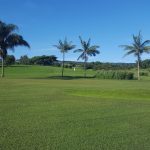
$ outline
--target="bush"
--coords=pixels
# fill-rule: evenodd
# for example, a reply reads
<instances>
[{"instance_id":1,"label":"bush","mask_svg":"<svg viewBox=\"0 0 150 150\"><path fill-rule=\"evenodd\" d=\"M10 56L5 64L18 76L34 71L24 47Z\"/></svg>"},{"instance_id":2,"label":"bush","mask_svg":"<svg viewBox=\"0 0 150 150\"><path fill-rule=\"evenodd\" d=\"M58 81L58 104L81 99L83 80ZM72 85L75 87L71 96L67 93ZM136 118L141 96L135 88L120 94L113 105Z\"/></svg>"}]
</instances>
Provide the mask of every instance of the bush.
<instances>
[{"instance_id":1,"label":"bush","mask_svg":"<svg viewBox=\"0 0 150 150\"><path fill-rule=\"evenodd\" d=\"M134 78L134 73L128 72L126 75L126 79L129 80L133 80Z\"/></svg>"},{"instance_id":2,"label":"bush","mask_svg":"<svg viewBox=\"0 0 150 150\"><path fill-rule=\"evenodd\" d=\"M104 71L99 71L96 75L95 77L101 79L111 79L126 80L133 80L134 78L134 73L129 72L117 71L106 71L102 70Z\"/></svg>"},{"instance_id":3,"label":"bush","mask_svg":"<svg viewBox=\"0 0 150 150\"><path fill-rule=\"evenodd\" d=\"M64 68L71 68L69 69L73 68L72 64L64 64Z\"/></svg>"},{"instance_id":4,"label":"bush","mask_svg":"<svg viewBox=\"0 0 150 150\"><path fill-rule=\"evenodd\" d=\"M21 63L19 64L28 65L30 64L30 60L27 55L23 55L25 56L21 56L19 62Z\"/></svg>"},{"instance_id":5,"label":"bush","mask_svg":"<svg viewBox=\"0 0 150 150\"><path fill-rule=\"evenodd\" d=\"M140 76L148 76L148 73L146 72L140 72Z\"/></svg>"},{"instance_id":6,"label":"bush","mask_svg":"<svg viewBox=\"0 0 150 150\"><path fill-rule=\"evenodd\" d=\"M30 59L30 64L37 65L41 65L48 66L53 65L56 61L57 63L57 57L53 55L49 56L48 56L42 55L44 56L35 56Z\"/></svg>"},{"instance_id":7,"label":"bush","mask_svg":"<svg viewBox=\"0 0 150 150\"><path fill-rule=\"evenodd\" d=\"M150 59L145 59L147 60L144 60L141 62L141 66L143 69L150 68Z\"/></svg>"},{"instance_id":8,"label":"bush","mask_svg":"<svg viewBox=\"0 0 150 150\"><path fill-rule=\"evenodd\" d=\"M15 64L15 57L12 55L7 55L5 59L5 63L7 66Z\"/></svg>"}]
</instances>

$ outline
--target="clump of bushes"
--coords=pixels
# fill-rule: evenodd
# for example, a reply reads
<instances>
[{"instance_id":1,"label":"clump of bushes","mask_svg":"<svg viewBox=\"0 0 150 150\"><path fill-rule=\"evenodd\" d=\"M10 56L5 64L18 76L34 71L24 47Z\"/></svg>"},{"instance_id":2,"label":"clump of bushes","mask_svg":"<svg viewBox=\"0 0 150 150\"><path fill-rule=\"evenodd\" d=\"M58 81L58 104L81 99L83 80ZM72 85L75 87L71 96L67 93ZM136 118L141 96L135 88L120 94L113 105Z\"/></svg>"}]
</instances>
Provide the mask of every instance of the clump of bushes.
<instances>
[{"instance_id":1,"label":"clump of bushes","mask_svg":"<svg viewBox=\"0 0 150 150\"><path fill-rule=\"evenodd\" d=\"M140 76L148 76L148 72L140 72Z\"/></svg>"},{"instance_id":2,"label":"clump of bushes","mask_svg":"<svg viewBox=\"0 0 150 150\"><path fill-rule=\"evenodd\" d=\"M111 79L126 80L133 80L134 78L134 73L130 72L120 71L114 71L110 70L112 71L99 71L96 75L95 77L101 79Z\"/></svg>"}]
</instances>

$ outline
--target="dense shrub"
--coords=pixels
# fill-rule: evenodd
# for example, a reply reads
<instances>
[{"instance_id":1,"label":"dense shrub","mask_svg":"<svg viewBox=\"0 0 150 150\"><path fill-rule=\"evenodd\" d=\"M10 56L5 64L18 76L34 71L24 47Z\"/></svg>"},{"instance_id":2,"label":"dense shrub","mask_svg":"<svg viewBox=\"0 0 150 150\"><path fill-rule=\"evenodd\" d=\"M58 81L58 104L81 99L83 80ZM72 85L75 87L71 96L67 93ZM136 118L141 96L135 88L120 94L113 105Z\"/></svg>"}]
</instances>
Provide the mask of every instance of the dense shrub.
<instances>
[{"instance_id":1,"label":"dense shrub","mask_svg":"<svg viewBox=\"0 0 150 150\"><path fill-rule=\"evenodd\" d=\"M140 72L140 76L148 76L148 72Z\"/></svg>"},{"instance_id":2,"label":"dense shrub","mask_svg":"<svg viewBox=\"0 0 150 150\"><path fill-rule=\"evenodd\" d=\"M144 60L141 62L141 66L143 69L150 68L150 59L145 59L147 60Z\"/></svg>"},{"instance_id":3,"label":"dense shrub","mask_svg":"<svg viewBox=\"0 0 150 150\"><path fill-rule=\"evenodd\" d=\"M100 70L104 69L105 70L123 70L132 69L136 67L136 64L134 63L109 63L95 62L88 62L86 65L86 69ZM77 64L81 66L80 67L84 68L84 64L85 63L81 62Z\"/></svg>"},{"instance_id":4,"label":"dense shrub","mask_svg":"<svg viewBox=\"0 0 150 150\"><path fill-rule=\"evenodd\" d=\"M64 64L64 68L72 68L72 65L70 64Z\"/></svg>"},{"instance_id":5,"label":"dense shrub","mask_svg":"<svg viewBox=\"0 0 150 150\"><path fill-rule=\"evenodd\" d=\"M42 65L46 66L53 65L56 61L57 63L57 57L53 55L49 56L48 56L42 55L44 56L35 56L30 59L30 64L35 65Z\"/></svg>"},{"instance_id":6,"label":"dense shrub","mask_svg":"<svg viewBox=\"0 0 150 150\"><path fill-rule=\"evenodd\" d=\"M121 71L99 71L96 75L95 77L101 79L111 79L126 80L130 80L134 79L134 73Z\"/></svg>"},{"instance_id":7,"label":"dense shrub","mask_svg":"<svg viewBox=\"0 0 150 150\"><path fill-rule=\"evenodd\" d=\"M19 64L28 65L30 64L30 60L27 55L23 55L25 56L21 56L19 62L21 63Z\"/></svg>"},{"instance_id":8,"label":"dense shrub","mask_svg":"<svg viewBox=\"0 0 150 150\"><path fill-rule=\"evenodd\" d=\"M15 64L15 57L12 55L7 55L5 59L5 65L7 65L7 66Z\"/></svg>"}]
</instances>

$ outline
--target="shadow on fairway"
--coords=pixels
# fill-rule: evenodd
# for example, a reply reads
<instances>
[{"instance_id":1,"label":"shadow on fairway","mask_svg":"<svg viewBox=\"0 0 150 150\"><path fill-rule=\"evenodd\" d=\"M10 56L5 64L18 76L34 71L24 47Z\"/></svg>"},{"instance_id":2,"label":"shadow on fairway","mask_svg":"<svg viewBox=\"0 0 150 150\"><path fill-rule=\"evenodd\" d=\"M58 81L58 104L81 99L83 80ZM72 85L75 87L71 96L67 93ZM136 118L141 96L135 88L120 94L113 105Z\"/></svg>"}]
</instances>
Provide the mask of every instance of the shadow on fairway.
<instances>
[{"instance_id":1,"label":"shadow on fairway","mask_svg":"<svg viewBox=\"0 0 150 150\"><path fill-rule=\"evenodd\" d=\"M11 66L9 65L4 67L15 68L21 68L32 67L32 65L13 65Z\"/></svg>"},{"instance_id":2,"label":"shadow on fairway","mask_svg":"<svg viewBox=\"0 0 150 150\"><path fill-rule=\"evenodd\" d=\"M82 76L63 76L65 77L57 76L51 76L47 78L50 79L54 79L65 80L69 80L82 79L94 79L96 77L86 77L86 78Z\"/></svg>"},{"instance_id":3,"label":"shadow on fairway","mask_svg":"<svg viewBox=\"0 0 150 150\"><path fill-rule=\"evenodd\" d=\"M29 79L44 79L42 80L46 79L47 81L47 79L60 80L72 80L85 79L95 79L95 76L86 77L86 78L82 76L63 76L65 77L59 76L51 76L47 77L42 77L28 78Z\"/></svg>"}]
</instances>

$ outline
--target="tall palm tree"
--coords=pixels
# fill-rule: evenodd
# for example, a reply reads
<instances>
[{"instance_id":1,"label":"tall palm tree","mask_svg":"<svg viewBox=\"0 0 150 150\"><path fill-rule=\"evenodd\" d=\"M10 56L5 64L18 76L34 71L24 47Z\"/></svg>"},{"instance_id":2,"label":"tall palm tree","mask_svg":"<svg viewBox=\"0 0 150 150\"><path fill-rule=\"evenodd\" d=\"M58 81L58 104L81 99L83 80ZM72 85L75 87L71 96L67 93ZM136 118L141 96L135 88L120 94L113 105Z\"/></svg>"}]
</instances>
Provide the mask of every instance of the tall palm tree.
<instances>
[{"instance_id":1,"label":"tall palm tree","mask_svg":"<svg viewBox=\"0 0 150 150\"><path fill-rule=\"evenodd\" d=\"M67 39L66 37L64 41L60 40L59 41L57 45L54 45L54 47L55 47L60 50L60 51L63 55L62 66L62 78L64 74L64 68L65 54L66 53L71 50L75 48L76 46L72 44L71 40L69 43L67 40Z\"/></svg>"},{"instance_id":2,"label":"tall palm tree","mask_svg":"<svg viewBox=\"0 0 150 150\"><path fill-rule=\"evenodd\" d=\"M1 21L0 22L0 55L2 63L2 72L1 77L4 77L4 61L7 55L8 51L8 49L13 50L14 52L14 48L17 46L25 46L29 48L30 48L29 44L24 40L22 36L17 34L17 33L14 32L19 29L18 28L16 25L11 24L7 24Z\"/></svg>"},{"instance_id":3,"label":"tall palm tree","mask_svg":"<svg viewBox=\"0 0 150 150\"><path fill-rule=\"evenodd\" d=\"M128 52L124 55L126 56L132 54L136 57L137 57L137 66L138 70L137 77L138 75L138 80L140 80L140 69L141 55L144 53L150 53L150 46L147 45L150 44L150 40L143 41L142 36L140 31L139 34L137 36L133 35L133 43L130 45L121 45L121 47L123 47L125 51L126 51Z\"/></svg>"},{"instance_id":4,"label":"tall palm tree","mask_svg":"<svg viewBox=\"0 0 150 150\"><path fill-rule=\"evenodd\" d=\"M80 52L81 54L78 58L77 60L81 59L84 60L84 68L85 72L84 73L84 77L86 77L86 65L88 60L88 56L97 56L95 55L100 53L99 50L96 50L100 47L96 45L91 46L91 40L90 38L87 42L82 40L81 36L79 36L79 37L81 44L82 48L80 49L75 50L74 52L77 53L75 52Z\"/></svg>"}]
</instances>

